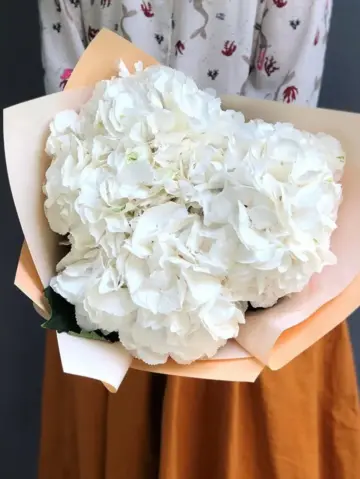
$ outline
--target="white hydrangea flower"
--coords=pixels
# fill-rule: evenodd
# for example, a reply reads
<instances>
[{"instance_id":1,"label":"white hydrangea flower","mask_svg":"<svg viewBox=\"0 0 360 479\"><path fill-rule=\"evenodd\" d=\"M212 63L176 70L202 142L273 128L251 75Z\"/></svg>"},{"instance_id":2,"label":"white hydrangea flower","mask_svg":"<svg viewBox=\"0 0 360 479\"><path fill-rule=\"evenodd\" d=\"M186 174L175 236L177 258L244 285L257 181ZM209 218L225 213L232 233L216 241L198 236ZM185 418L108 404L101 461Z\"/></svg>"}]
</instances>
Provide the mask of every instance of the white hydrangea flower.
<instances>
[{"instance_id":1,"label":"white hydrangea flower","mask_svg":"<svg viewBox=\"0 0 360 479\"><path fill-rule=\"evenodd\" d=\"M75 306L78 324L84 329L117 332L122 343L132 354L150 364L163 363L170 357L181 363L212 357L228 339L236 337L249 301L254 307L270 307L281 297L302 290L313 274L335 261L330 249L330 237L336 226L336 216L341 197L341 187L338 181L343 169L344 157L340 144L332 137L301 132L286 124L268 124L261 121L245 122L242 113L221 110L220 100L211 93L200 91L192 80L181 73L166 67L154 66L143 70L141 64L136 65L135 74L130 74L122 63L119 77L100 82L95 88L92 98L78 113L71 111L59 113L52 123L46 150L53 160L46 174L44 190L46 196L45 209L51 229L70 238L71 251L59 264L50 286Z\"/></svg>"}]
</instances>

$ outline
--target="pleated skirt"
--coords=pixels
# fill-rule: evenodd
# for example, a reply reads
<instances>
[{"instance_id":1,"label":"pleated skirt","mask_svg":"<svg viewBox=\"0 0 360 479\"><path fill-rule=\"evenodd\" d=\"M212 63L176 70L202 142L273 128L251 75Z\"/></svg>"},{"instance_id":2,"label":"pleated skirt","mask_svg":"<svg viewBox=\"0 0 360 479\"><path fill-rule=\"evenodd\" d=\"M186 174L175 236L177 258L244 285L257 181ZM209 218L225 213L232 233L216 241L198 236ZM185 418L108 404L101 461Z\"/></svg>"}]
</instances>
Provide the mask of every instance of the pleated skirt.
<instances>
[{"instance_id":1,"label":"pleated skirt","mask_svg":"<svg viewBox=\"0 0 360 479\"><path fill-rule=\"evenodd\" d=\"M360 416L357 384L350 341L346 323L342 324L281 370L276 372L265 370L254 384L211 381L157 375L130 370L117 394L109 394L99 382L63 374L55 336L49 332L47 340L42 412L42 427L39 463L39 479L301 479L360 479Z\"/></svg>"}]
</instances>

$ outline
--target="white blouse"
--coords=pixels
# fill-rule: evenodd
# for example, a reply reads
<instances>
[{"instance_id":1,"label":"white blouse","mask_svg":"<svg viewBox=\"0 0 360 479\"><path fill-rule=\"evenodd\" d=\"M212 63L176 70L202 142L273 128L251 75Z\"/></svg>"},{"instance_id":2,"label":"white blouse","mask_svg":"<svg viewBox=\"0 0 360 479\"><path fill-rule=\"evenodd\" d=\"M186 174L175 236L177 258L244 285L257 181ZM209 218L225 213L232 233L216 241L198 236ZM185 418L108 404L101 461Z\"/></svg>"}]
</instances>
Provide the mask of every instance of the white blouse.
<instances>
[{"instance_id":1,"label":"white blouse","mask_svg":"<svg viewBox=\"0 0 360 479\"><path fill-rule=\"evenodd\" d=\"M46 92L54 92L64 87L81 53L102 27L107 27L129 40L162 63L178 69L191 76L201 88L212 87L220 94L236 94L315 106L319 96L333 0L119 0L39 0Z\"/></svg>"}]
</instances>

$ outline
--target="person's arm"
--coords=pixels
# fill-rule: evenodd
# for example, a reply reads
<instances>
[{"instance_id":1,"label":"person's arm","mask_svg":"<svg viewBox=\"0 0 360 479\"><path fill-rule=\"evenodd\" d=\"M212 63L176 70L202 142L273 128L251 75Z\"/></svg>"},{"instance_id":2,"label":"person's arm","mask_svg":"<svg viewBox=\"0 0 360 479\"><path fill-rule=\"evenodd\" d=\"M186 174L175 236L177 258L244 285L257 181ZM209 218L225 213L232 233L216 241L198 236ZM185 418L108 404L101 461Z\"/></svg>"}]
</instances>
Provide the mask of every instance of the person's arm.
<instances>
[{"instance_id":1,"label":"person's arm","mask_svg":"<svg viewBox=\"0 0 360 479\"><path fill-rule=\"evenodd\" d=\"M39 7L41 27L42 53L43 64L45 72L45 88L47 93L52 93L61 90L65 85L72 71L84 49L85 37L82 20L81 11L81 5L79 0L68 1L64 0L39 0Z\"/></svg>"},{"instance_id":2,"label":"person's arm","mask_svg":"<svg viewBox=\"0 0 360 479\"><path fill-rule=\"evenodd\" d=\"M261 4L261 10L255 29L255 34L257 38L248 79L241 90L244 95L291 103L316 105L318 99L323 71L332 4L332 0L304 0L291 2L287 0L273 0L268 8L265 2Z\"/></svg>"}]
</instances>

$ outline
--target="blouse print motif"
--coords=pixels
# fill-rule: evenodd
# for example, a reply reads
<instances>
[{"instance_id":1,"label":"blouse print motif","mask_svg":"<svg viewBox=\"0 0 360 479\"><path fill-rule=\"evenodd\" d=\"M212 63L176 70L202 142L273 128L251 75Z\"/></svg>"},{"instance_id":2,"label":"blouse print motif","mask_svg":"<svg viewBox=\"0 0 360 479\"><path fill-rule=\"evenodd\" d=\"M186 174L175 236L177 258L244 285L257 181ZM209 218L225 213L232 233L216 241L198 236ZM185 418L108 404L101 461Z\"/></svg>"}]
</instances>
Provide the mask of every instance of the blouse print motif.
<instances>
[{"instance_id":1,"label":"blouse print motif","mask_svg":"<svg viewBox=\"0 0 360 479\"><path fill-rule=\"evenodd\" d=\"M93 40L102 27L107 27L132 42L162 63L178 69L191 76L201 88L214 88L218 94L236 94L291 103L316 105L320 90L332 5L330 0L178 0L39 0L42 29L43 57L45 72L45 82L48 93L64 88L79 57L87 44Z\"/></svg>"}]
</instances>

